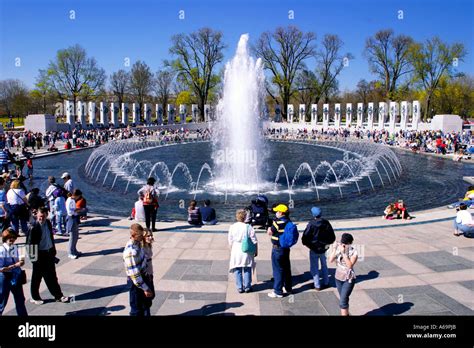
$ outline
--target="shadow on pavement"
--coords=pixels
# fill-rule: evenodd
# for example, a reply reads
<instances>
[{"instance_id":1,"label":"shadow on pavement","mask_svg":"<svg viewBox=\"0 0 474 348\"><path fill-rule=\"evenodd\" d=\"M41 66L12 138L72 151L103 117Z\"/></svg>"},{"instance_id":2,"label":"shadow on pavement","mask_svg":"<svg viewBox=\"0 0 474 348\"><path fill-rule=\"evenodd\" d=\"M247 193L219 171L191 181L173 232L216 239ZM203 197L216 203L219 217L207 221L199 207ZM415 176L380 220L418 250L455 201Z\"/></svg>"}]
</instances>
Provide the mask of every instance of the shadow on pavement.
<instances>
[{"instance_id":1,"label":"shadow on pavement","mask_svg":"<svg viewBox=\"0 0 474 348\"><path fill-rule=\"evenodd\" d=\"M65 316L92 316L107 315L111 312L118 311L125 309L125 306L121 305L116 305L118 306L106 307L98 307L75 311L65 313Z\"/></svg>"},{"instance_id":2,"label":"shadow on pavement","mask_svg":"<svg viewBox=\"0 0 474 348\"><path fill-rule=\"evenodd\" d=\"M127 292L128 290L127 286L128 285L125 284L121 285L117 285L98 289L88 292L77 295L74 296L74 301L79 301L92 300L101 298L109 296L115 296L121 293Z\"/></svg>"},{"instance_id":3,"label":"shadow on pavement","mask_svg":"<svg viewBox=\"0 0 474 348\"><path fill-rule=\"evenodd\" d=\"M198 309L192 310L178 315L183 316L205 316L216 315L233 316L236 314L230 313L224 313L225 310L229 308L237 308L243 306L243 302L235 302L229 303L225 302L216 303L205 305Z\"/></svg>"},{"instance_id":4,"label":"shadow on pavement","mask_svg":"<svg viewBox=\"0 0 474 348\"><path fill-rule=\"evenodd\" d=\"M81 258L84 257L102 255L102 256L109 255L118 253L122 253L124 249L123 247L118 247L120 248L108 249L103 250L99 251L91 252L86 252L82 253Z\"/></svg>"},{"instance_id":5,"label":"shadow on pavement","mask_svg":"<svg viewBox=\"0 0 474 348\"><path fill-rule=\"evenodd\" d=\"M385 305L377 309L375 309L364 314L366 316L390 316L399 315L410 310L413 306L414 304L410 302L400 303L393 303Z\"/></svg>"},{"instance_id":6,"label":"shadow on pavement","mask_svg":"<svg viewBox=\"0 0 474 348\"><path fill-rule=\"evenodd\" d=\"M373 270L368 273L369 274L361 275L356 275L356 283L362 282L368 280L374 279L379 277L380 273L374 270Z\"/></svg>"}]
</instances>

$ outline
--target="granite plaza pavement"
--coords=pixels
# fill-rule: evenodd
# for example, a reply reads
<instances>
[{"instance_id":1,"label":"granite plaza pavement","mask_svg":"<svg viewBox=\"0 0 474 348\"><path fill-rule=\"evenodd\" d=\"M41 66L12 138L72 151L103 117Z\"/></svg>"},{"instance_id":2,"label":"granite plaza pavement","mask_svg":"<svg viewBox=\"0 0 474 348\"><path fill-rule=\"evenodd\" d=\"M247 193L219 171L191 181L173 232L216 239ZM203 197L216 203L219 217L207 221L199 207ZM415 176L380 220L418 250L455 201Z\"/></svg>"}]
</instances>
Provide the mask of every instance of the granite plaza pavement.
<instances>
[{"instance_id":1,"label":"granite plaza pavement","mask_svg":"<svg viewBox=\"0 0 474 348\"><path fill-rule=\"evenodd\" d=\"M453 236L452 219L455 211L443 208L414 213L416 219L409 221L385 221L381 217L356 220L333 221L337 236L348 231L353 234L361 256L356 266L357 282L350 300L351 315L472 315L474 307L474 239ZM271 247L269 237L262 231L258 232L259 248L256 271L253 276L253 293L240 294L236 291L233 275L228 273L229 249L227 243L228 223L196 228L182 221L160 221L157 225L160 231L155 233L154 258L156 297L153 303L152 315L339 315L338 295L334 285L334 264L330 266L330 288L317 292L310 287L312 282L309 270L308 250L300 242L291 249L294 294L281 299L272 299L266 296L272 287L271 276ZM39 306L30 303L29 281L24 287L29 315L129 315L128 295L122 261L122 250L129 237L129 227L132 221L118 218L95 215L81 225L78 248L84 255L73 261L66 256L67 237L56 237L58 256L61 260L57 266L58 277L65 295L74 296L74 302L67 304L57 303L53 301L43 282L40 290L45 303ZM4 315L16 315L12 296ZM26 266L28 280L31 280L31 264L28 260ZM304 229L306 223L300 222L300 232ZM16 243L24 243L23 236Z\"/></svg>"}]
</instances>

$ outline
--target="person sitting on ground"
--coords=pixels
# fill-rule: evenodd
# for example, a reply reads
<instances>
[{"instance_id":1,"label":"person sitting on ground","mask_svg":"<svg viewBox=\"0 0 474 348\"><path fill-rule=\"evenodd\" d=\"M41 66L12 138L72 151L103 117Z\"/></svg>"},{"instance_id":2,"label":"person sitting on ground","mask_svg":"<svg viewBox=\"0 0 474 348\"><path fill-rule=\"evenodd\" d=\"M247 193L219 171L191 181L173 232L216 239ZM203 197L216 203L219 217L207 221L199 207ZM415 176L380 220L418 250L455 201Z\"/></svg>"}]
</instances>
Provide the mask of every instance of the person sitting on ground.
<instances>
[{"instance_id":1,"label":"person sitting on ground","mask_svg":"<svg viewBox=\"0 0 474 348\"><path fill-rule=\"evenodd\" d=\"M68 150L72 148L72 145L69 140L68 140L64 146L64 149Z\"/></svg>"},{"instance_id":2,"label":"person sitting on ground","mask_svg":"<svg viewBox=\"0 0 474 348\"><path fill-rule=\"evenodd\" d=\"M457 213L456 218L454 221L454 229L455 227L454 235L457 236L463 235L468 238L474 238L474 222L471 213L467 211L467 206L465 203L461 203L459 207L459 211Z\"/></svg>"},{"instance_id":3,"label":"person sitting on ground","mask_svg":"<svg viewBox=\"0 0 474 348\"><path fill-rule=\"evenodd\" d=\"M412 218L409 214L403 200L397 200L399 201L394 204L396 209L397 219L403 218L401 219L404 219L411 220Z\"/></svg>"},{"instance_id":4,"label":"person sitting on ground","mask_svg":"<svg viewBox=\"0 0 474 348\"><path fill-rule=\"evenodd\" d=\"M145 220L145 212L143 202L143 195L139 195L138 200L135 202L134 207L131 214L130 220L134 220L140 222L146 221Z\"/></svg>"},{"instance_id":5,"label":"person sitting on ground","mask_svg":"<svg viewBox=\"0 0 474 348\"><path fill-rule=\"evenodd\" d=\"M51 144L48 148L47 151L53 152L57 152L58 150L58 149L52 142Z\"/></svg>"},{"instance_id":6,"label":"person sitting on ground","mask_svg":"<svg viewBox=\"0 0 474 348\"><path fill-rule=\"evenodd\" d=\"M216 213L214 208L210 207L211 203L212 202L208 199L207 198L204 202L204 207L199 209L201 210L200 211L202 219L202 223L205 225L215 225L217 222Z\"/></svg>"},{"instance_id":7,"label":"person sitting on ground","mask_svg":"<svg viewBox=\"0 0 474 348\"><path fill-rule=\"evenodd\" d=\"M190 205L188 208L188 223L192 225L198 225L198 226L202 225L202 218L201 214L200 209L201 208L197 207L197 203L195 200L191 200Z\"/></svg>"},{"instance_id":8,"label":"person sitting on ground","mask_svg":"<svg viewBox=\"0 0 474 348\"><path fill-rule=\"evenodd\" d=\"M390 203L385 209L383 218L385 219L392 220L395 218L394 215L395 214L397 210L396 211L395 205L394 203Z\"/></svg>"},{"instance_id":9,"label":"person sitting on ground","mask_svg":"<svg viewBox=\"0 0 474 348\"><path fill-rule=\"evenodd\" d=\"M470 185L472 186L469 186L462 201L458 202L448 205L448 208L452 209L453 208L457 208L463 203L470 207L473 205L474 205L474 185Z\"/></svg>"}]
</instances>

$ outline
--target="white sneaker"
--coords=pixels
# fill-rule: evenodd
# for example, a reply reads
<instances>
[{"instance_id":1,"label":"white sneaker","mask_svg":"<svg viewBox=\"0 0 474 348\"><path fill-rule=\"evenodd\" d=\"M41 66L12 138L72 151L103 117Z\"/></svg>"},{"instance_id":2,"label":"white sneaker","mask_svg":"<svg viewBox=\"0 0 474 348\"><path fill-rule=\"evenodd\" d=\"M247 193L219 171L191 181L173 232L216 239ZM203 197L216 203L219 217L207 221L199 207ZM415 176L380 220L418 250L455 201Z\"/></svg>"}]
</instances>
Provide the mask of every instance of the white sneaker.
<instances>
[{"instance_id":1,"label":"white sneaker","mask_svg":"<svg viewBox=\"0 0 474 348\"><path fill-rule=\"evenodd\" d=\"M44 304L44 301L42 300L38 300L30 299L30 303L37 304L35 305L40 305Z\"/></svg>"},{"instance_id":2,"label":"white sneaker","mask_svg":"<svg viewBox=\"0 0 474 348\"><path fill-rule=\"evenodd\" d=\"M65 296L61 297L61 298L56 300L56 302L68 303L70 300L70 298Z\"/></svg>"},{"instance_id":3,"label":"white sneaker","mask_svg":"<svg viewBox=\"0 0 474 348\"><path fill-rule=\"evenodd\" d=\"M283 296L284 295L279 295L277 294L273 291L267 294L269 296L267 297L274 298L282 298Z\"/></svg>"},{"instance_id":4,"label":"white sneaker","mask_svg":"<svg viewBox=\"0 0 474 348\"><path fill-rule=\"evenodd\" d=\"M76 255L69 255L67 256L71 259L76 259L79 257Z\"/></svg>"}]
</instances>

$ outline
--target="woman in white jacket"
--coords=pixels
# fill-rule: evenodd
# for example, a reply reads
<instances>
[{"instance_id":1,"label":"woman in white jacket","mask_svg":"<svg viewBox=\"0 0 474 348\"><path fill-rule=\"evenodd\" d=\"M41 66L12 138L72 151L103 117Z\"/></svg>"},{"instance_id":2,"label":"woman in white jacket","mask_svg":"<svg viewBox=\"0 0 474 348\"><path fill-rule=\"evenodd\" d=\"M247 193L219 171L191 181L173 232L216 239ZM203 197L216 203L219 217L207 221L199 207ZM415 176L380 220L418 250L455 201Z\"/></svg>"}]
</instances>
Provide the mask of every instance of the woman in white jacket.
<instances>
[{"instance_id":1,"label":"woman in white jacket","mask_svg":"<svg viewBox=\"0 0 474 348\"><path fill-rule=\"evenodd\" d=\"M237 222L230 226L228 236L228 241L231 248L231 252L229 268L229 273L234 273L238 292L241 293L245 292L247 293L251 291L252 269L255 268L255 264L254 257L256 257L258 252L256 235L254 229L249 225L244 223L246 216L246 212L243 208L236 211L236 218ZM255 256L242 251L242 242L248 235L256 247Z\"/></svg>"}]
</instances>

